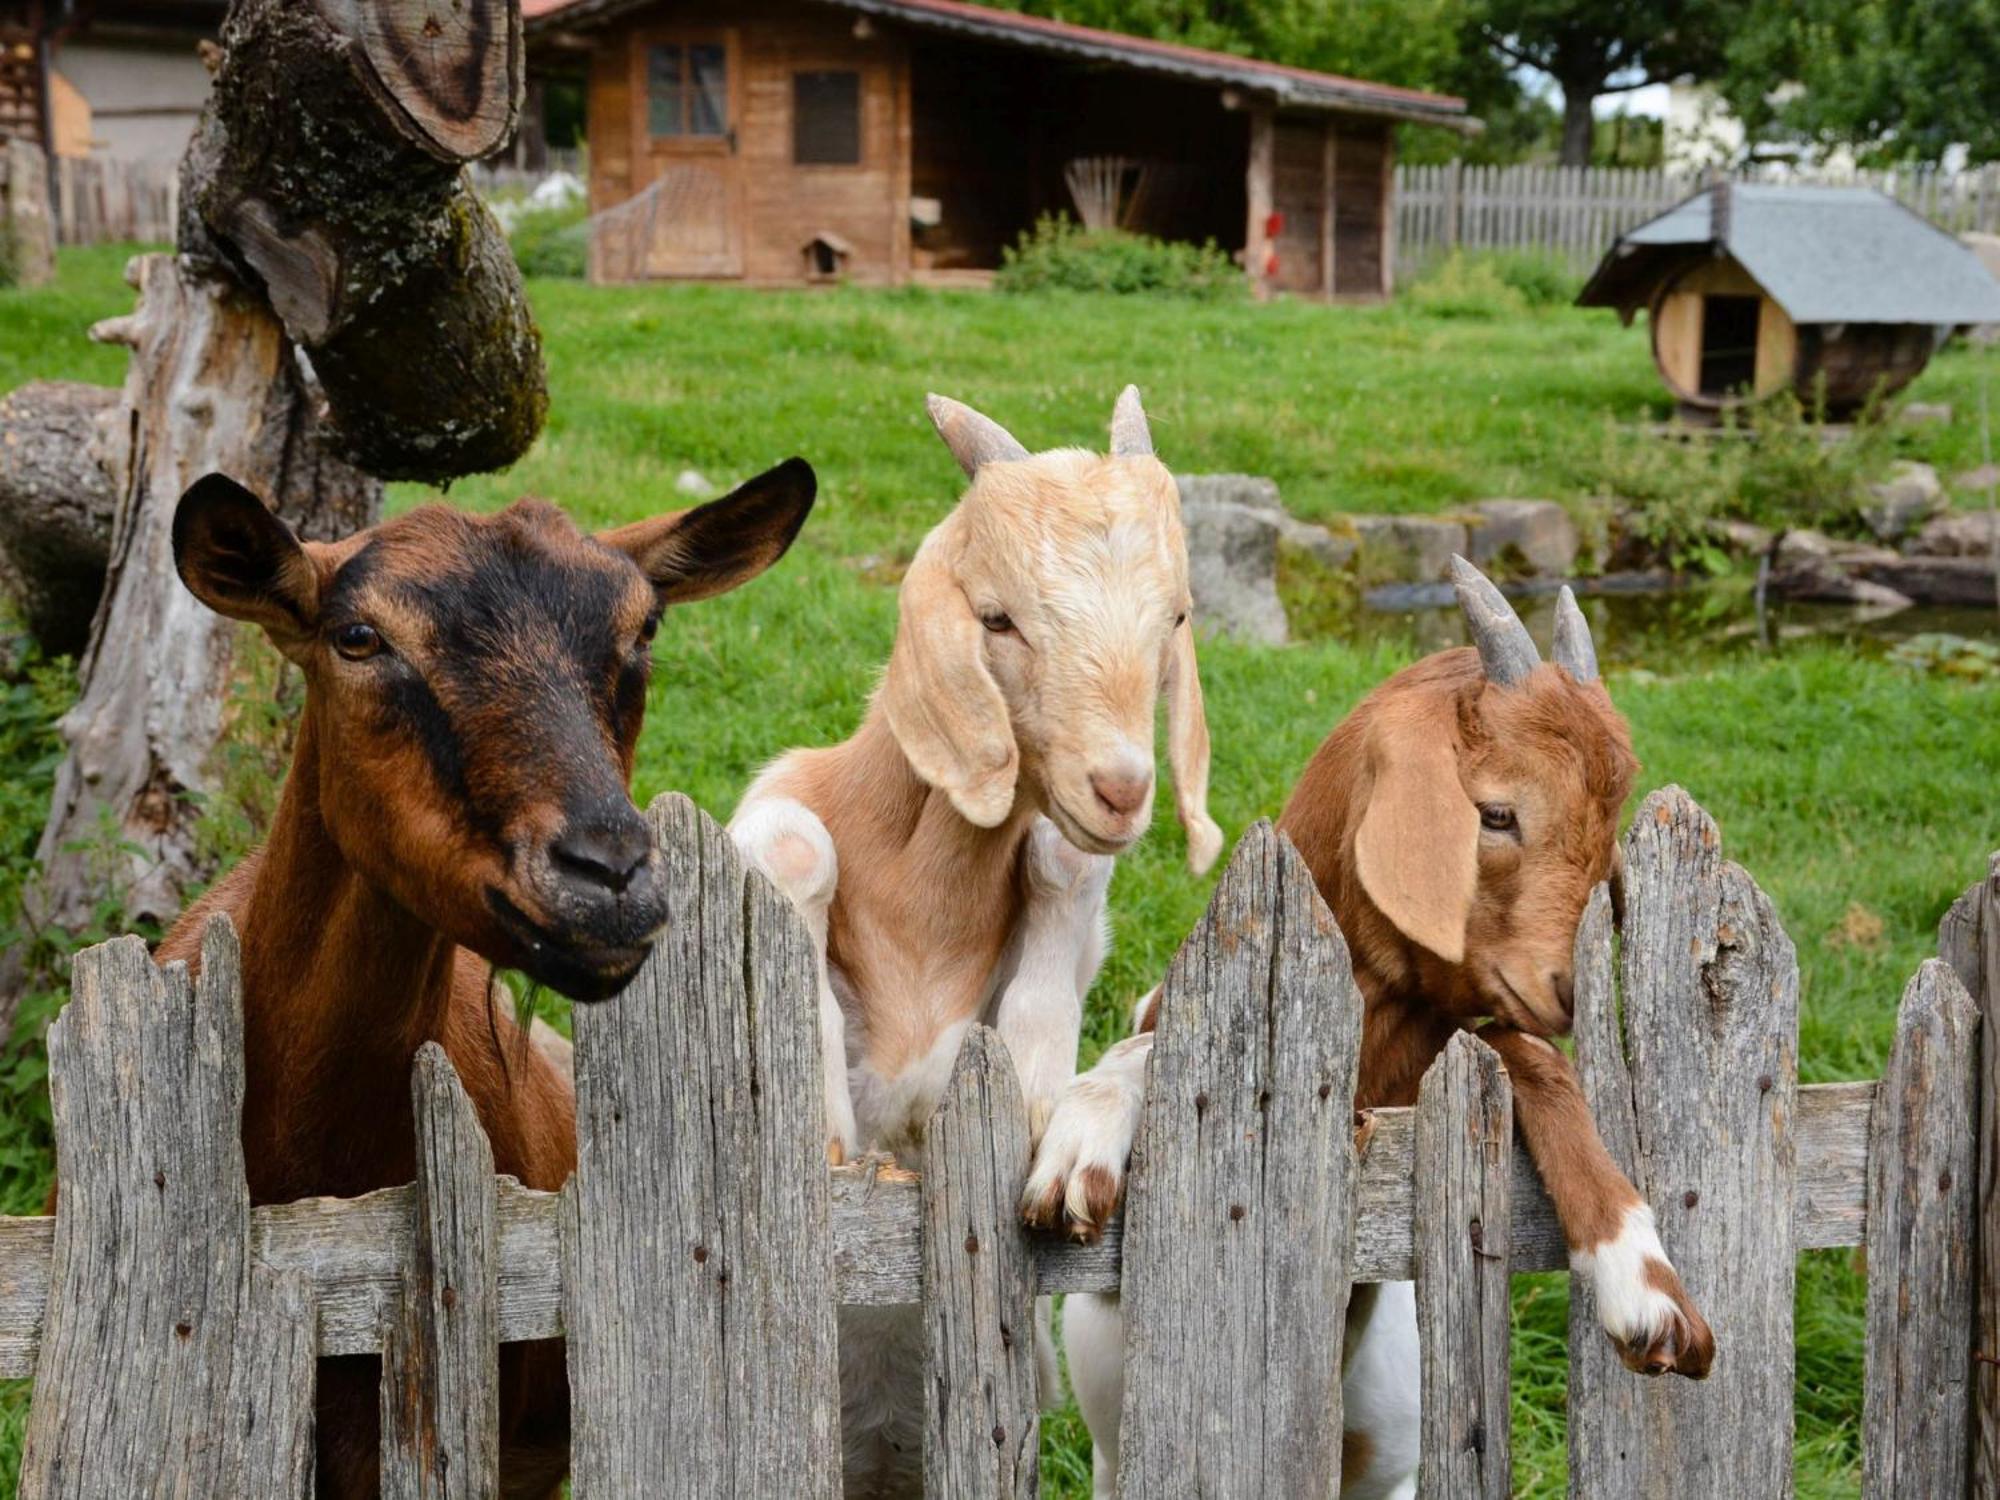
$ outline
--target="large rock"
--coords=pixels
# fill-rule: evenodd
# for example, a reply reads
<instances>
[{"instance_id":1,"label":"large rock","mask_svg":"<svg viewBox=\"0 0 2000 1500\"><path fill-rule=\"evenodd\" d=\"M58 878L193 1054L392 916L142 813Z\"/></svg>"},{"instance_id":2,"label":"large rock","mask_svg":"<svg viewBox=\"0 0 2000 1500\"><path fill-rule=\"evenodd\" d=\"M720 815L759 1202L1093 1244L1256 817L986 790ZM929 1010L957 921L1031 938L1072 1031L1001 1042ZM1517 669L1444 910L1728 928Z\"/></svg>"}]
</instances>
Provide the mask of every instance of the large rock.
<instances>
[{"instance_id":1,"label":"large rock","mask_svg":"<svg viewBox=\"0 0 2000 1500\"><path fill-rule=\"evenodd\" d=\"M1714 535L1735 555L1749 557L1760 556L1769 551L1773 536L1772 530L1748 521L1729 519L1716 525Z\"/></svg>"},{"instance_id":2,"label":"large rock","mask_svg":"<svg viewBox=\"0 0 2000 1500\"><path fill-rule=\"evenodd\" d=\"M1267 477L1236 474L1176 475L1183 505L1218 502L1242 505L1269 513L1276 519L1281 540L1312 555L1321 565L1333 569L1344 567L1354 556L1358 546L1354 537L1296 518L1284 508L1277 483Z\"/></svg>"},{"instance_id":3,"label":"large rock","mask_svg":"<svg viewBox=\"0 0 2000 1500\"><path fill-rule=\"evenodd\" d=\"M1276 552L1281 527L1271 510L1231 500L1190 497L1184 485L1182 505L1197 626L1204 632L1218 630L1249 640L1282 645L1288 638L1288 622L1276 589Z\"/></svg>"},{"instance_id":4,"label":"large rock","mask_svg":"<svg viewBox=\"0 0 2000 1500\"><path fill-rule=\"evenodd\" d=\"M1868 487L1874 503L1864 508L1863 517L1870 529L1882 540L1893 544L1917 529L1947 506L1943 488L1934 467L1923 463L1900 461L1890 479Z\"/></svg>"},{"instance_id":5,"label":"large rock","mask_svg":"<svg viewBox=\"0 0 2000 1500\"><path fill-rule=\"evenodd\" d=\"M1924 524L1904 547L1910 555L1938 557L1985 557L1991 555L2000 521L1994 511L1954 511L1934 518Z\"/></svg>"},{"instance_id":6,"label":"large rock","mask_svg":"<svg viewBox=\"0 0 2000 1500\"><path fill-rule=\"evenodd\" d=\"M1372 577L1419 582L1441 581L1449 576L1450 556L1467 552L1469 546L1468 527L1463 521L1425 517L1399 516L1357 516L1349 518L1360 546L1364 570Z\"/></svg>"},{"instance_id":7,"label":"large rock","mask_svg":"<svg viewBox=\"0 0 2000 1500\"><path fill-rule=\"evenodd\" d=\"M1574 568L1579 548L1578 530L1567 511L1560 504L1547 500L1493 499L1478 502L1470 507L1472 518L1468 526L1469 560L1488 572L1515 576L1568 577Z\"/></svg>"},{"instance_id":8,"label":"large rock","mask_svg":"<svg viewBox=\"0 0 2000 1500\"><path fill-rule=\"evenodd\" d=\"M1908 556L1868 565L1861 570L1864 577L1895 590L1920 603L1994 609L1997 602L1994 569L1987 558Z\"/></svg>"},{"instance_id":9,"label":"large rock","mask_svg":"<svg viewBox=\"0 0 2000 1500\"><path fill-rule=\"evenodd\" d=\"M1853 575L1827 557L1801 559L1775 568L1767 581L1768 592L1774 597L1806 601L1852 604L1882 611L1898 610L1909 607L1913 602L1911 598L1890 586Z\"/></svg>"}]
</instances>

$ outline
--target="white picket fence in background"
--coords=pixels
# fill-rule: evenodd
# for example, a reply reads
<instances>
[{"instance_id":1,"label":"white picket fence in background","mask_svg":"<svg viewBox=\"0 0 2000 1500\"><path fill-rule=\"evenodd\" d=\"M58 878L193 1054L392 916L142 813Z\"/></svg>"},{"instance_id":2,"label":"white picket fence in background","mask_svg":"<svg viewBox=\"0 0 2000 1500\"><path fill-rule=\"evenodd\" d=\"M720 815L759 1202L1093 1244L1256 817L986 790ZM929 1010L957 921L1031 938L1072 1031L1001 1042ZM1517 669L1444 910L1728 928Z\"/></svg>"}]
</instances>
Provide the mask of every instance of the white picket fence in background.
<instances>
[{"instance_id":1,"label":"white picket fence in background","mask_svg":"<svg viewBox=\"0 0 2000 1500\"><path fill-rule=\"evenodd\" d=\"M1398 166L1395 173L1397 277L1415 276L1449 251L1528 250L1560 257L1578 274L1587 273L1621 234L1688 197L1714 179L1714 175L1673 173L1662 169L1477 165L1456 162ZM1860 186L1881 190L1950 232L2000 232L2000 164L1954 173L1925 168L1829 173L1778 173L1770 169L1747 169L1731 174L1731 181L1823 186Z\"/></svg>"}]
</instances>

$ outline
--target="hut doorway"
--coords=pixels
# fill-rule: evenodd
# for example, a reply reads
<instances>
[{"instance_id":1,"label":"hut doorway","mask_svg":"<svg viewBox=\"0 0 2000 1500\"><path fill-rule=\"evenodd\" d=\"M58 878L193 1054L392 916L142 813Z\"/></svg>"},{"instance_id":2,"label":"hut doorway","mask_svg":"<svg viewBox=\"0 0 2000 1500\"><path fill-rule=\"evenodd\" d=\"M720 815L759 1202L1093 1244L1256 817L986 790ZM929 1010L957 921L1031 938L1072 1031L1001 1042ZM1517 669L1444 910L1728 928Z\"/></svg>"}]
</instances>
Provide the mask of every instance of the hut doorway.
<instances>
[{"instance_id":1,"label":"hut doorway","mask_svg":"<svg viewBox=\"0 0 2000 1500\"><path fill-rule=\"evenodd\" d=\"M1749 397L1762 398L1791 385L1797 363L1797 331L1788 316L1736 262L1726 258L1700 260L1667 280L1654 302L1651 322L1654 357L1668 385L1687 411L1713 413Z\"/></svg>"},{"instance_id":2,"label":"hut doorway","mask_svg":"<svg viewBox=\"0 0 2000 1500\"><path fill-rule=\"evenodd\" d=\"M1723 397L1735 396L1751 388L1755 379L1761 299L1755 295L1708 295L1703 299L1702 314L1699 389L1704 396Z\"/></svg>"},{"instance_id":3,"label":"hut doorway","mask_svg":"<svg viewBox=\"0 0 2000 1500\"><path fill-rule=\"evenodd\" d=\"M744 274L743 199L737 136L741 70L737 31L730 30L649 30L640 34L632 51L635 138L644 144L639 156L640 192L650 196L644 216L640 254L644 275L656 277L737 277Z\"/></svg>"}]
</instances>

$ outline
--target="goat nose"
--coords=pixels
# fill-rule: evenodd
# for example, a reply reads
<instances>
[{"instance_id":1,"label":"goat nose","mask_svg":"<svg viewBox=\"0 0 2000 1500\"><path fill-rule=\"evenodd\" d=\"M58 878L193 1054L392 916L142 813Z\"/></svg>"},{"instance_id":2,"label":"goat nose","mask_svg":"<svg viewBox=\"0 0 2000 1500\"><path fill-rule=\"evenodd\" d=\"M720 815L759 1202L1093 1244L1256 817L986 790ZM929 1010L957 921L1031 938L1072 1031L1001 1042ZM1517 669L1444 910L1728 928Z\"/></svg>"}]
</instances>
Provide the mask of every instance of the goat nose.
<instances>
[{"instance_id":1,"label":"goat nose","mask_svg":"<svg viewBox=\"0 0 2000 1500\"><path fill-rule=\"evenodd\" d=\"M1573 1012L1574 1004L1573 977L1569 972L1555 971L1550 974L1549 979L1552 991L1565 1012Z\"/></svg>"},{"instance_id":2,"label":"goat nose","mask_svg":"<svg viewBox=\"0 0 2000 1500\"><path fill-rule=\"evenodd\" d=\"M568 827L550 847L550 858L566 876L623 893L649 860L653 845L646 823L635 815L627 819L599 821Z\"/></svg>"},{"instance_id":3,"label":"goat nose","mask_svg":"<svg viewBox=\"0 0 2000 1500\"><path fill-rule=\"evenodd\" d=\"M1142 807L1151 789L1153 776L1149 770L1141 773L1119 772L1095 772L1090 777L1090 783L1099 803L1114 816L1131 816Z\"/></svg>"}]
</instances>

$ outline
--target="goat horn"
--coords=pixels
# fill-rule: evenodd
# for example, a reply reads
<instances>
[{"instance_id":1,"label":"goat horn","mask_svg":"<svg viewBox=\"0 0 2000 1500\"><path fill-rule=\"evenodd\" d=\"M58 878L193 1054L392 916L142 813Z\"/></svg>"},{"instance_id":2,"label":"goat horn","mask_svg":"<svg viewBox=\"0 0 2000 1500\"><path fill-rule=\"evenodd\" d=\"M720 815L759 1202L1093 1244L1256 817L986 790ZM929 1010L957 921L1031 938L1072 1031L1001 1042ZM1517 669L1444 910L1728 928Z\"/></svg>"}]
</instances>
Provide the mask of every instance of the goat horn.
<instances>
[{"instance_id":1,"label":"goat horn","mask_svg":"<svg viewBox=\"0 0 2000 1500\"><path fill-rule=\"evenodd\" d=\"M964 404L932 393L927 398L927 410L940 436L968 477L973 477L986 463L1022 460L1031 457L1025 447L1000 425Z\"/></svg>"},{"instance_id":2,"label":"goat horn","mask_svg":"<svg viewBox=\"0 0 2000 1500\"><path fill-rule=\"evenodd\" d=\"M1560 590L1557 602L1552 652L1552 659L1577 682L1586 684L1597 680L1600 674L1595 650L1588 623L1569 586L1565 584Z\"/></svg>"},{"instance_id":3,"label":"goat horn","mask_svg":"<svg viewBox=\"0 0 2000 1500\"><path fill-rule=\"evenodd\" d=\"M1454 554L1450 562L1455 591L1488 682L1500 687L1511 687L1523 682L1541 659L1528 631L1495 585L1462 557Z\"/></svg>"},{"instance_id":4,"label":"goat horn","mask_svg":"<svg viewBox=\"0 0 2000 1500\"><path fill-rule=\"evenodd\" d=\"M1111 453L1117 457L1152 457L1155 452L1148 422L1137 385L1127 385L1117 399L1111 423Z\"/></svg>"}]
</instances>

